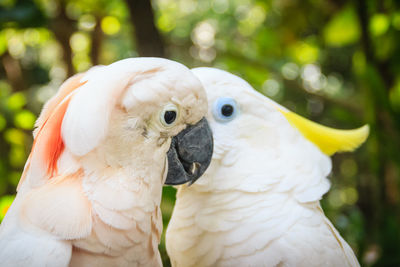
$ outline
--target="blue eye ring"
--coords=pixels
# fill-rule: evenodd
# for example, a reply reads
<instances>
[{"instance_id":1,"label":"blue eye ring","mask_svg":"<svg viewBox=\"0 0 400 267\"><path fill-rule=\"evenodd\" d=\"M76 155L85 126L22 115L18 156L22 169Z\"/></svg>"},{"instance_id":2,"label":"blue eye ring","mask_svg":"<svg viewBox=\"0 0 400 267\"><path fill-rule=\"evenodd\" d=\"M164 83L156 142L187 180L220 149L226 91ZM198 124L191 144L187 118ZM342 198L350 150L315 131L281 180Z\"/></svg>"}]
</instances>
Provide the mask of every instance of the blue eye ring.
<instances>
[{"instance_id":1,"label":"blue eye ring","mask_svg":"<svg viewBox=\"0 0 400 267\"><path fill-rule=\"evenodd\" d=\"M239 110L238 111L238 106L235 100L231 98L225 97L221 97L214 102L213 111L213 115L215 119L216 120L220 122L228 122L234 119L236 116Z\"/></svg>"}]
</instances>

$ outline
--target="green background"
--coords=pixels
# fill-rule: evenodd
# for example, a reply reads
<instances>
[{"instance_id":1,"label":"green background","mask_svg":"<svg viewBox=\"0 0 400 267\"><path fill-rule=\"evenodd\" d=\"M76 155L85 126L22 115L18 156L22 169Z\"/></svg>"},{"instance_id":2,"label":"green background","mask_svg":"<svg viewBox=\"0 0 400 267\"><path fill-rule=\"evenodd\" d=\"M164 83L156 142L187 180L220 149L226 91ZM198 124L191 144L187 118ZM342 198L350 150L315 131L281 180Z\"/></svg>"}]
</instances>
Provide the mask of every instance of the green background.
<instances>
[{"instance_id":1,"label":"green background","mask_svg":"<svg viewBox=\"0 0 400 267\"><path fill-rule=\"evenodd\" d=\"M176 60L190 67L203 66L215 66L239 75L253 85L255 89L299 114L326 125L339 128L355 128L367 123L371 126L371 133L366 143L354 153L346 153L333 156L332 188L322 201L323 208L329 218L352 247L363 266L400 266L400 67L400 0L263 0L155 0L150 3L143 0L66 0L62 1L46 0L0 0L0 216L3 217L13 198L25 162L31 147L33 126L44 102L53 95L63 81L74 73L84 71L96 64L107 64L126 57L145 56L162 56ZM175 192L173 188L165 188L162 206L165 228L172 211ZM160 246L165 264L169 264L163 241Z\"/></svg>"}]
</instances>

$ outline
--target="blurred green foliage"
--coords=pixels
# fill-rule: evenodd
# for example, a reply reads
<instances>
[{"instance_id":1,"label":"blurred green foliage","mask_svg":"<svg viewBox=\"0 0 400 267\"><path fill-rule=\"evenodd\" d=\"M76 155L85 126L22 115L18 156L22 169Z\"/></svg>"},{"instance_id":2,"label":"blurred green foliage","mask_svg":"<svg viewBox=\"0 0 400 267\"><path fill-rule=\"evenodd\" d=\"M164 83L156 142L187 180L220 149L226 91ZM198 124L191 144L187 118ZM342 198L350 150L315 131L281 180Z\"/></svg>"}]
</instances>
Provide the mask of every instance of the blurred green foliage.
<instances>
[{"instance_id":1,"label":"blurred green foliage","mask_svg":"<svg viewBox=\"0 0 400 267\"><path fill-rule=\"evenodd\" d=\"M353 248L363 266L400 266L400 260L400 136L400 2L393 0L204 0L153 0L152 4L156 27L161 34L167 56L190 67L203 66L214 66L240 75L262 93L304 116L327 125L340 128L353 128L369 122L371 134L366 144L354 153L339 154L333 157L332 189L321 201L326 214ZM34 124L43 104L69 75L86 70L94 64L107 64L126 57L140 56L137 49L139 40L134 35L142 25L134 25L131 21L127 1L83 0L0 0L0 184L0 218L2 218L11 202L32 143L32 132ZM162 208L166 227L173 208L175 189L165 187ZM160 247L166 266L168 262L163 242Z\"/></svg>"}]
</instances>

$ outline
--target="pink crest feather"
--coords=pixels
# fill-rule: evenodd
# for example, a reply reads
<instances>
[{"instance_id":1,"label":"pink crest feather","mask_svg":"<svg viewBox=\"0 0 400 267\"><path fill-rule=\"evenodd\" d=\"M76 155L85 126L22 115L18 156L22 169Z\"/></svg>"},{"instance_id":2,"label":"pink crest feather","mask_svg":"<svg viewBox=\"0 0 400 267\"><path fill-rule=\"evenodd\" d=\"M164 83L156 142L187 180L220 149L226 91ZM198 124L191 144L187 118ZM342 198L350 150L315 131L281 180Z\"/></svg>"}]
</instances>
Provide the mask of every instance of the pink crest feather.
<instances>
[{"instance_id":1,"label":"pink crest feather","mask_svg":"<svg viewBox=\"0 0 400 267\"><path fill-rule=\"evenodd\" d=\"M65 82L60 88L58 93L51 99L48 102L44 108L37 122L38 129L37 129L31 152L28 159L23 173L18 186L18 189L25 179L32 163L31 161L34 154L39 152L42 167L45 171L47 176L51 178L57 174L57 162L65 147L64 143L61 136L61 127L65 113L68 107L68 105L75 90L87 82L80 82L82 75L76 75Z\"/></svg>"}]
</instances>

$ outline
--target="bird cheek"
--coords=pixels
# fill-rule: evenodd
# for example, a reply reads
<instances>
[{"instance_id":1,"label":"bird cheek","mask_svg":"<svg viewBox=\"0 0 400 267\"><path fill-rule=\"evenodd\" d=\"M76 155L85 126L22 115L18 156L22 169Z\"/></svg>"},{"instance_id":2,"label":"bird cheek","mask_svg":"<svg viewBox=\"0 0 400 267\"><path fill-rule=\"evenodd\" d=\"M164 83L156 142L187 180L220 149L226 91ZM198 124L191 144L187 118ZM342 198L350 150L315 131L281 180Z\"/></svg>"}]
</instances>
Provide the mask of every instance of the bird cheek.
<instances>
[{"instance_id":1,"label":"bird cheek","mask_svg":"<svg viewBox=\"0 0 400 267\"><path fill-rule=\"evenodd\" d=\"M169 150L171 143L171 138L166 138L160 137L159 139L155 140L157 145L152 148L154 150L152 151L153 157L153 161L156 162L164 161L164 160L166 157L167 151ZM159 144L158 141L162 142L161 141L161 139L165 139L164 140L163 142Z\"/></svg>"},{"instance_id":2,"label":"bird cheek","mask_svg":"<svg viewBox=\"0 0 400 267\"><path fill-rule=\"evenodd\" d=\"M157 140L157 146L161 147L164 143L165 145L165 142L169 139L166 137L159 137Z\"/></svg>"},{"instance_id":3,"label":"bird cheek","mask_svg":"<svg viewBox=\"0 0 400 267\"><path fill-rule=\"evenodd\" d=\"M231 149L225 154L221 162L222 165L226 167L229 166L233 166L238 160L238 156L239 154L237 150L235 149Z\"/></svg>"}]
</instances>

